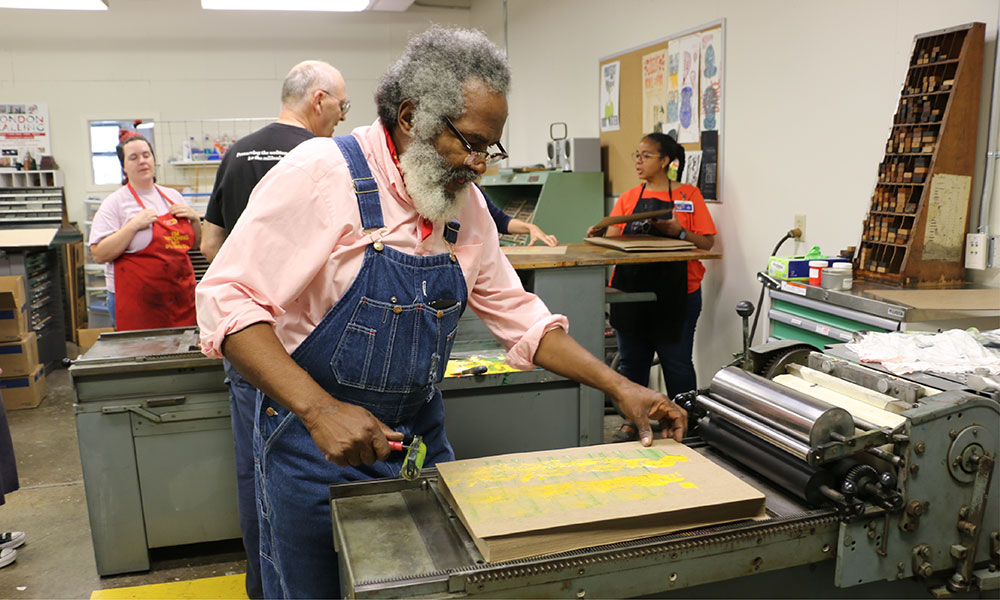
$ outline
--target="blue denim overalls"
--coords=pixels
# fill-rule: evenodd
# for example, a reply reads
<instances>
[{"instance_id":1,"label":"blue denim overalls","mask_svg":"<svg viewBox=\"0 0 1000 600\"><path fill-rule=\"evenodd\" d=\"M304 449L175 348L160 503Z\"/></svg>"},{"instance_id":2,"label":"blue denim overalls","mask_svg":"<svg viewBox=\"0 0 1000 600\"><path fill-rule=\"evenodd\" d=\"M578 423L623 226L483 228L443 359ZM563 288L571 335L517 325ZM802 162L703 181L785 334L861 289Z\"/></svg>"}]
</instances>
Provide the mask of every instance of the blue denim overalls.
<instances>
[{"instance_id":1,"label":"blue denim overalls","mask_svg":"<svg viewBox=\"0 0 1000 600\"><path fill-rule=\"evenodd\" d=\"M357 278L319 324L290 356L335 399L364 407L385 424L406 434L422 435L427 446L426 466L455 459L445 434L442 396L435 384L442 379L460 317L466 305L468 287L454 253L429 256L409 255L383 245L374 232ZM298 417L260 392L257 399L254 445L261 544L261 566L266 597L340 597L337 556L333 548L328 484L399 475L403 454L394 454L391 461L358 467L340 467L326 460ZM384 226L378 188L356 139L350 136L335 138L347 162L355 185L364 230L378 230Z\"/></svg>"}]
</instances>

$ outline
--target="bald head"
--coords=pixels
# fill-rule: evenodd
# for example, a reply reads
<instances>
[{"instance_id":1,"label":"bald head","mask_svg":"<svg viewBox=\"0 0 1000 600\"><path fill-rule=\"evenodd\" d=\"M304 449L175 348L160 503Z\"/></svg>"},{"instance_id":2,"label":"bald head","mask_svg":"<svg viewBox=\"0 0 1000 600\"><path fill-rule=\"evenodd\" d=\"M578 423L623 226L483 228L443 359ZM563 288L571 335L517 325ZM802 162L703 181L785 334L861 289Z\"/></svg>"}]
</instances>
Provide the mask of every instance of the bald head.
<instances>
[{"instance_id":1,"label":"bald head","mask_svg":"<svg viewBox=\"0 0 1000 600\"><path fill-rule=\"evenodd\" d=\"M349 103L346 93L346 85L339 71L326 62L310 60L295 65L286 76L282 86L282 106L279 122L303 127L318 136L330 136L338 123L344 120Z\"/></svg>"}]
</instances>

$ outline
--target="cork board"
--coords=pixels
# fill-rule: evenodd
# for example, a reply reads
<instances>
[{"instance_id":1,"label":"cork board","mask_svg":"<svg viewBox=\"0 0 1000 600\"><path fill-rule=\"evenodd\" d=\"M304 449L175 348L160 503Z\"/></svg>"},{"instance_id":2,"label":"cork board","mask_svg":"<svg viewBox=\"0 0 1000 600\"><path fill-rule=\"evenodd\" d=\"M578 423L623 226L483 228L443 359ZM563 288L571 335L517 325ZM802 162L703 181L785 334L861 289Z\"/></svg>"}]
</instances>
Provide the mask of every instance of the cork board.
<instances>
[{"instance_id":1,"label":"cork board","mask_svg":"<svg viewBox=\"0 0 1000 600\"><path fill-rule=\"evenodd\" d=\"M651 98L645 80L663 75L669 79L672 69L669 55L660 55L669 52L671 43L683 46L697 36L703 40L702 48L712 47L711 59L707 51L700 53L698 73L698 106L694 113L699 134L697 141L686 141L683 135L679 138L689 158L686 170L693 167L694 160L691 156L704 150L705 169L701 169L699 185L707 201L721 201L721 183L724 129L725 71L725 19L715 21L603 58L599 62L598 75L601 97L605 96L605 66L615 63L619 65L617 130L602 130L600 134L607 193L618 195L638 184L631 155L651 122L655 130L658 119L649 114L650 105L655 103L655 98ZM711 147L702 148L701 133L706 130L704 115L714 115L708 122L709 129L714 126L716 135L714 167L709 168ZM664 120L667 126L660 129L665 133L672 129L673 115L667 114ZM716 109L705 111L703 104L706 98ZM600 110L603 117L607 108L602 105ZM659 71L661 63L665 72Z\"/></svg>"}]
</instances>

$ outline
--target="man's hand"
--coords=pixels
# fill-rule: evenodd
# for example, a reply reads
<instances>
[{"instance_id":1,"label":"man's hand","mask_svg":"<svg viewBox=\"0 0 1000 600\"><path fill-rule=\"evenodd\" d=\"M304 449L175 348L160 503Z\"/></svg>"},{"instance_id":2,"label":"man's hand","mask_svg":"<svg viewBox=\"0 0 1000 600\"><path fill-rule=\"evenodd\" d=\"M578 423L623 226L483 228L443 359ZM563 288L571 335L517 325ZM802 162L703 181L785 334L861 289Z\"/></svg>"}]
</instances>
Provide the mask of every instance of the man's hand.
<instances>
[{"instance_id":1,"label":"man's hand","mask_svg":"<svg viewBox=\"0 0 1000 600\"><path fill-rule=\"evenodd\" d=\"M562 329L558 328L549 331L543 336L534 357L535 364L556 373L598 389L613 397L627 419L636 426L642 444L648 447L652 442L652 429L648 420L669 421L669 429L664 422L663 437L669 433L672 438L680 442L687 428L687 413L663 394L635 384L610 368L604 362L585 350Z\"/></svg>"},{"instance_id":2,"label":"man's hand","mask_svg":"<svg viewBox=\"0 0 1000 600\"><path fill-rule=\"evenodd\" d=\"M391 451L386 439L397 441L404 438L402 433L394 431L374 417L371 413L362 407L334 400L330 405L319 407L312 407L302 415L302 420L316 445L328 460L340 466L349 466L371 465L377 460L387 460Z\"/></svg>"},{"instance_id":3,"label":"man's hand","mask_svg":"<svg viewBox=\"0 0 1000 600\"><path fill-rule=\"evenodd\" d=\"M661 436L665 438L670 437L679 443L687 429L687 413L683 408L671 401L663 394L629 381L627 385L623 386L623 391L615 400L627 420L635 425L642 445L647 446L651 444L653 437L649 419L660 421L663 426Z\"/></svg>"},{"instance_id":4,"label":"man's hand","mask_svg":"<svg viewBox=\"0 0 1000 600\"><path fill-rule=\"evenodd\" d=\"M675 237L679 236L683 228L682 227L677 219L676 212L672 214L671 219L654 219L652 222L653 226L660 232L669 237Z\"/></svg>"},{"instance_id":5,"label":"man's hand","mask_svg":"<svg viewBox=\"0 0 1000 600\"><path fill-rule=\"evenodd\" d=\"M604 236L607 230L607 227L603 227L599 228L595 226L588 227L585 237L599 237Z\"/></svg>"},{"instance_id":6,"label":"man's hand","mask_svg":"<svg viewBox=\"0 0 1000 600\"><path fill-rule=\"evenodd\" d=\"M270 324L261 322L225 336L222 351L243 377L274 400L299 416L319 449L327 459L341 466L368 464L387 458L391 452L386 439L403 440L403 435L390 429L362 407L335 400L292 359L276 336Z\"/></svg>"}]
</instances>

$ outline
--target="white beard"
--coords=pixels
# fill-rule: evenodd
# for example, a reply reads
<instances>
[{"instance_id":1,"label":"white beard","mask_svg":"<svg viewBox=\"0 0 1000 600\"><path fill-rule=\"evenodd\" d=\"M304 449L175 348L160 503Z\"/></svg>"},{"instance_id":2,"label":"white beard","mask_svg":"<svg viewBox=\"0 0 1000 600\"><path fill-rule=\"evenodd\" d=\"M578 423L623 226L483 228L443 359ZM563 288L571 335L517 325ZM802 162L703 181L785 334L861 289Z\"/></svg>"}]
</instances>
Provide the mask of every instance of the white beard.
<instances>
[{"instance_id":1,"label":"white beard","mask_svg":"<svg viewBox=\"0 0 1000 600\"><path fill-rule=\"evenodd\" d=\"M400 168L403 174L406 189L413 201L416 209L421 216L435 223L445 223L457 217L470 195L470 184L479 180L480 175L468 167L454 168L448 165L430 142L414 139L400 158ZM463 179L468 183L455 193L446 190L445 185L458 179Z\"/></svg>"}]
</instances>

